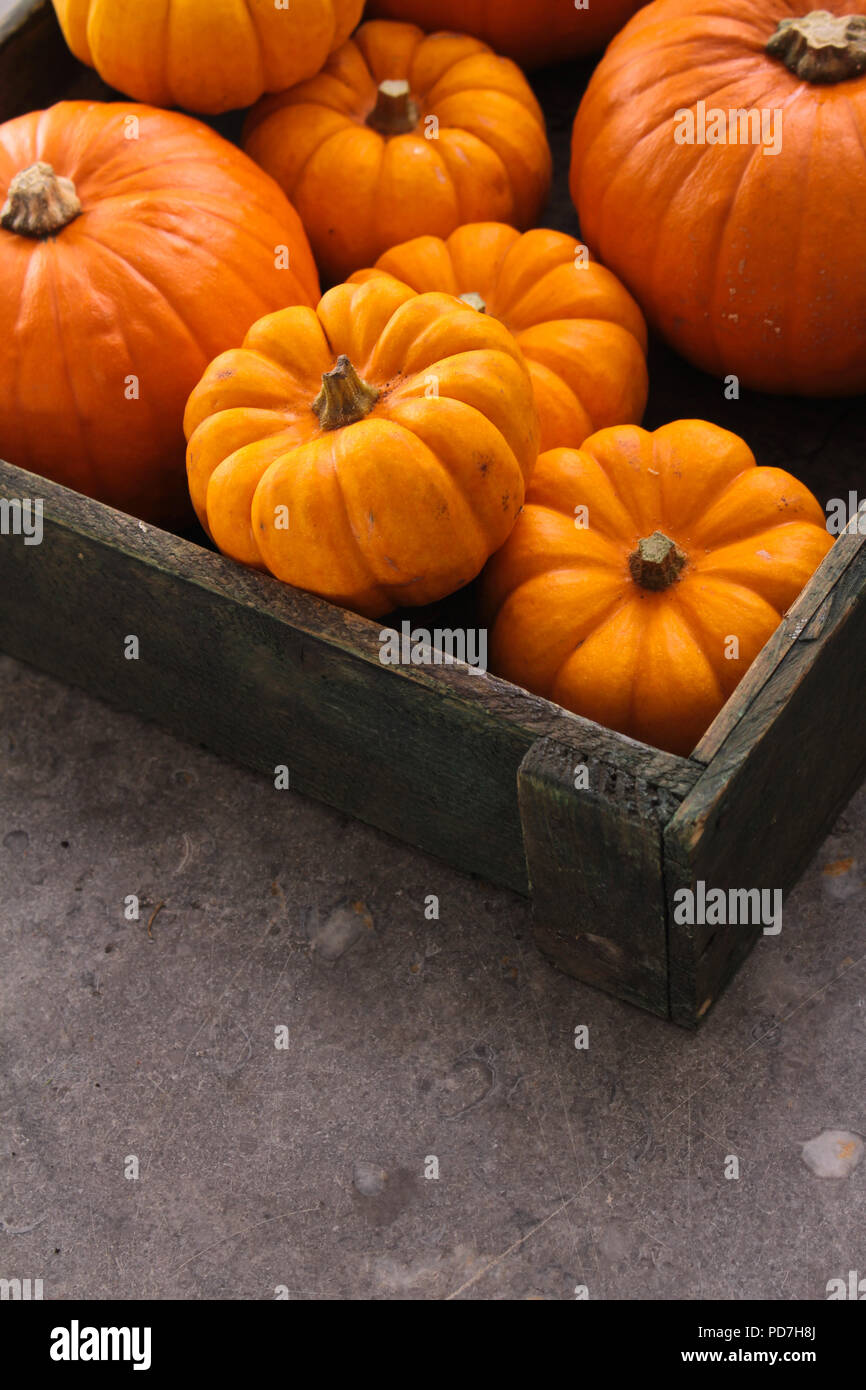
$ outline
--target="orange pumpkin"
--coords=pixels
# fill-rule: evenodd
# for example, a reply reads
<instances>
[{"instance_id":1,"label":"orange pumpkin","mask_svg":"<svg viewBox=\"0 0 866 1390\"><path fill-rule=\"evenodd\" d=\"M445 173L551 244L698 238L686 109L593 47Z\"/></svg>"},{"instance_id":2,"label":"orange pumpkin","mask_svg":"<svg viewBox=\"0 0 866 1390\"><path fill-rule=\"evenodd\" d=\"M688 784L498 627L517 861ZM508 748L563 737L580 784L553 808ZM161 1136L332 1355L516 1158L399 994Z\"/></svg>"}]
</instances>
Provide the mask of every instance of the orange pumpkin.
<instances>
[{"instance_id":1,"label":"orange pumpkin","mask_svg":"<svg viewBox=\"0 0 866 1390\"><path fill-rule=\"evenodd\" d=\"M444 294L417 295L390 277L379 275L366 284L340 284L324 296L317 309L291 308L264 318L250 330L242 348L225 353L211 365L190 398L186 416L189 485L197 513L220 549L235 559L370 616L440 598L472 579L507 535L523 502L525 483L537 455L538 429L530 379L514 340L502 325Z\"/></svg>"},{"instance_id":2,"label":"orange pumpkin","mask_svg":"<svg viewBox=\"0 0 866 1390\"><path fill-rule=\"evenodd\" d=\"M192 118L140 106L71 102L0 125L0 222L0 457L151 521L171 521L187 513L181 425L186 398L210 358L243 335L255 318L287 302L315 303L318 291L315 267L298 217L276 185L238 150Z\"/></svg>"},{"instance_id":3,"label":"orange pumpkin","mask_svg":"<svg viewBox=\"0 0 866 1390\"><path fill-rule=\"evenodd\" d=\"M597 69L578 111L573 134L571 189L587 243L629 287L658 331L690 361L718 376L736 375L744 386L766 391L834 395L866 391L866 20L862 0L825 0L826 8L806 15L809 0L659 0L640 11L611 45Z\"/></svg>"},{"instance_id":4,"label":"orange pumpkin","mask_svg":"<svg viewBox=\"0 0 866 1390\"><path fill-rule=\"evenodd\" d=\"M461 223L492 218L524 228L534 223L551 183L551 160L541 111L520 69L473 38L454 34L426 34L413 26L381 21L364 24L313 79L259 104L249 117L243 142L249 154L275 177L299 209L323 275L333 279L372 264L385 249L419 234L448 235Z\"/></svg>"},{"instance_id":5,"label":"orange pumpkin","mask_svg":"<svg viewBox=\"0 0 866 1390\"><path fill-rule=\"evenodd\" d=\"M581 242L556 230L536 229L522 235L504 224L480 223L461 226L447 239L420 237L389 250L375 264L419 292L441 290L462 297L466 302L502 321L517 339L532 378L541 427L541 449L580 444L590 433L612 424L640 421L646 404L648 385L646 365L646 327L636 303L608 270L585 257ZM376 271L358 271L350 279L363 281Z\"/></svg>"},{"instance_id":6,"label":"orange pumpkin","mask_svg":"<svg viewBox=\"0 0 866 1390\"><path fill-rule=\"evenodd\" d=\"M777 468L758 467L747 445L734 434L702 421L680 420L650 433L632 425L601 430L577 450L555 449L539 457L524 508L509 539L488 566L484 578L484 605L491 623L490 666L496 673L603 725L673 753L688 756L832 544L819 503L799 481Z\"/></svg>"},{"instance_id":7,"label":"orange pumpkin","mask_svg":"<svg viewBox=\"0 0 866 1390\"><path fill-rule=\"evenodd\" d=\"M426 29L454 28L470 33L488 43L496 50L529 67L554 62L601 50L644 0L590 0L579 8L573 0L373 0L368 6L368 14L415 23Z\"/></svg>"},{"instance_id":8,"label":"orange pumpkin","mask_svg":"<svg viewBox=\"0 0 866 1390\"><path fill-rule=\"evenodd\" d=\"M280 91L316 73L334 49L344 42L360 19L364 0L294 0L281 4L268 0L145 0L121 3L116 0L53 0L61 28L74 55L97 71L109 85L141 101L162 106L180 106L199 113L216 113L253 104L265 91Z\"/></svg>"}]
</instances>

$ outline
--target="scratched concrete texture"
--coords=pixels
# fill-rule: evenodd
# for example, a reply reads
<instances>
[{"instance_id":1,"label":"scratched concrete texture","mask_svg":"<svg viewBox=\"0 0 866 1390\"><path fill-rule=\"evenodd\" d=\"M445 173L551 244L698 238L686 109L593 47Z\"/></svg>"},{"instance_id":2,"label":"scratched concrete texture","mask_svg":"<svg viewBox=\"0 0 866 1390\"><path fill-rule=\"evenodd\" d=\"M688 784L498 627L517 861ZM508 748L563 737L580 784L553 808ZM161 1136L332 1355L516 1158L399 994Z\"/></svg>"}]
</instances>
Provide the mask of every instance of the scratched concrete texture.
<instances>
[{"instance_id":1,"label":"scratched concrete texture","mask_svg":"<svg viewBox=\"0 0 866 1390\"><path fill-rule=\"evenodd\" d=\"M559 975L532 948L528 904L143 723L5 657L0 659L0 925L3 1080L0 1146L0 1276L43 1278L45 1298L273 1299L279 1289L293 1299L571 1299L582 1285L591 1299L824 1298L827 1281L865 1267L866 1164L856 1164L865 1130L863 1068L866 1039L866 788L853 800L787 903L781 936L764 938L696 1037ZM828 1129L851 1137L834 1145L829 1177L804 1147ZM425 919L425 898L439 897L439 921ZM141 901L138 921L123 916L130 894ZM588 1049L574 1047L578 1026L588 1028Z\"/></svg>"}]
</instances>

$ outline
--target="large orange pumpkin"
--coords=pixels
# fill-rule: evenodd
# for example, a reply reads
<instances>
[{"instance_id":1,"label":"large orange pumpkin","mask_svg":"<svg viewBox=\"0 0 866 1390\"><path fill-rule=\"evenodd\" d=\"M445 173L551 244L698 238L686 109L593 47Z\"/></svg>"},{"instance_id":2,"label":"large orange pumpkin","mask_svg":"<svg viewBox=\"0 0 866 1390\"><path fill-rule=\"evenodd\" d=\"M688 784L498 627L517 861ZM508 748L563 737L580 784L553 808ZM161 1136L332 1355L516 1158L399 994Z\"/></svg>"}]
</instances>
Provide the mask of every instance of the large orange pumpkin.
<instances>
[{"instance_id":1,"label":"large orange pumpkin","mask_svg":"<svg viewBox=\"0 0 866 1390\"><path fill-rule=\"evenodd\" d=\"M251 113L245 132L244 147L280 183L299 210L323 275L336 279L373 262L387 248L419 234L446 236L462 223L493 218L524 229L534 222L551 184L551 158L541 111L520 69L473 38L454 34L426 35L414 26L380 21L366 24L331 58L319 76L277 96L264 99Z\"/></svg>"},{"instance_id":2,"label":"large orange pumpkin","mask_svg":"<svg viewBox=\"0 0 866 1390\"><path fill-rule=\"evenodd\" d=\"M401 605L430 603L470 581L507 535L522 504L526 482L537 455L538 427L530 380L516 344L505 327L446 294L417 295L389 276L378 276L365 284L339 285L326 294L316 310L293 307L265 318L251 328L242 348L225 353L211 365L190 398L186 416L189 483L197 513L220 549L234 558L372 617Z\"/></svg>"},{"instance_id":3,"label":"large orange pumpkin","mask_svg":"<svg viewBox=\"0 0 866 1390\"><path fill-rule=\"evenodd\" d=\"M109 85L141 101L162 106L181 106L197 113L216 113L253 104L265 91L280 91L316 73L333 50L343 43L360 19L364 0L224 0L88 0L52 0L66 39L75 56L96 70Z\"/></svg>"},{"instance_id":4,"label":"large orange pumpkin","mask_svg":"<svg viewBox=\"0 0 866 1390\"><path fill-rule=\"evenodd\" d=\"M186 398L210 359L242 336L254 319L286 303L316 303L317 275L299 219L277 186L240 151L189 117L130 104L71 102L0 125L0 274L0 457L146 519L168 522L188 513L183 461L182 417Z\"/></svg>"},{"instance_id":5,"label":"large orange pumpkin","mask_svg":"<svg viewBox=\"0 0 866 1390\"><path fill-rule=\"evenodd\" d=\"M529 67L554 62L601 50L644 0L585 0L580 7L572 0L373 0L368 6L368 14L415 23L426 29L455 28L471 34L487 42L496 50Z\"/></svg>"},{"instance_id":6,"label":"large orange pumpkin","mask_svg":"<svg viewBox=\"0 0 866 1390\"><path fill-rule=\"evenodd\" d=\"M736 375L745 386L776 392L840 394L866 391L866 21L861 0L826 0L826 8L809 14L811 0L659 0L640 11L609 48L592 79L575 121L570 185L587 243L632 290L653 325L687 358L713 374Z\"/></svg>"},{"instance_id":7,"label":"large orange pumpkin","mask_svg":"<svg viewBox=\"0 0 866 1390\"><path fill-rule=\"evenodd\" d=\"M541 449L580 444L586 436L613 423L640 422L646 403L648 382L645 359L647 330L637 304L607 269L585 257L581 243L558 231L537 228L522 235L504 224L482 223L461 226L447 239L420 237L387 251L376 262L376 270L389 273L419 292L440 290L462 297L470 304L502 321L516 337L532 378L541 427ZM367 279L375 270L356 271L352 280Z\"/></svg>"},{"instance_id":8,"label":"large orange pumpkin","mask_svg":"<svg viewBox=\"0 0 866 1390\"><path fill-rule=\"evenodd\" d=\"M673 753L688 756L832 544L819 503L797 479L776 468L758 466L743 440L707 422L683 419L650 433L632 425L610 428L587 439L580 450L556 449L538 458L524 508L509 539L484 572L484 603L491 623L490 666L496 673L599 723Z\"/></svg>"}]
</instances>

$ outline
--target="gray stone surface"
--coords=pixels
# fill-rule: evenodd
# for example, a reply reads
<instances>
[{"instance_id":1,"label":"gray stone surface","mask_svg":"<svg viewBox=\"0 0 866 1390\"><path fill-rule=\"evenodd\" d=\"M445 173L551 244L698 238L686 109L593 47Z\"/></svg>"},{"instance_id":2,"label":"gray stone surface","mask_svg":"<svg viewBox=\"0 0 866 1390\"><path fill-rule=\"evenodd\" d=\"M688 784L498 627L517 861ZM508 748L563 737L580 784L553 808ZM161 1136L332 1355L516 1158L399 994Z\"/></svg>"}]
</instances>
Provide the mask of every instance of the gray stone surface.
<instances>
[{"instance_id":1,"label":"gray stone surface","mask_svg":"<svg viewBox=\"0 0 866 1390\"><path fill-rule=\"evenodd\" d=\"M827 1280L866 1268L866 1163L841 1178L820 1178L803 1161L803 1146L828 1129L865 1134L863 1057L866 1049L866 788L854 799L787 904L781 936L764 939L696 1037L559 976L533 951L525 902L464 875L13 662L0 657L0 896L3 1079L0 1106L0 1277L44 1278L45 1297L272 1298L279 1285L293 1298L570 1299L583 1283L592 1298L825 1298ZM439 921L424 919L428 894L440 898ZM574 1048L576 1026L589 1027L589 1049ZM140 899L139 921L125 920L124 901ZM740 1178L724 1177L729 1154L739 1159Z\"/></svg>"}]
</instances>

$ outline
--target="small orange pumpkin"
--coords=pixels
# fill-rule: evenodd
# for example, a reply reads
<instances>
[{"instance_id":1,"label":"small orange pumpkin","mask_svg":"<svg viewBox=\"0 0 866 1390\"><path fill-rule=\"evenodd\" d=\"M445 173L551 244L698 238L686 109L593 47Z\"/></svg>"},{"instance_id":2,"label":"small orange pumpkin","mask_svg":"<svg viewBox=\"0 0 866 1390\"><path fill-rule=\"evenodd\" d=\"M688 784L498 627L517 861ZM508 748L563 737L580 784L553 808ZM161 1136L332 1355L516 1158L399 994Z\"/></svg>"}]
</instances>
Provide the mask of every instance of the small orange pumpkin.
<instances>
[{"instance_id":1,"label":"small orange pumpkin","mask_svg":"<svg viewBox=\"0 0 866 1390\"><path fill-rule=\"evenodd\" d=\"M757 466L750 450L738 436L700 420L680 420L650 433L632 425L605 429L586 440L580 450L556 449L538 458L524 508L509 539L488 565L483 581L484 605L491 624L490 666L498 674L577 713L651 745L685 756L692 750L832 545L821 507L805 486L780 469Z\"/></svg>"},{"instance_id":2,"label":"small orange pumpkin","mask_svg":"<svg viewBox=\"0 0 866 1390\"><path fill-rule=\"evenodd\" d=\"M428 29L458 28L487 42L496 50L529 67L558 61L601 50L644 0L586 0L579 5L573 0L372 0L368 8L369 15L409 21Z\"/></svg>"},{"instance_id":3,"label":"small orange pumpkin","mask_svg":"<svg viewBox=\"0 0 866 1390\"><path fill-rule=\"evenodd\" d=\"M445 294L416 294L389 276L376 276L365 284L341 284L326 294L315 311L297 306L269 316L252 326L242 347L215 359L190 397L186 415L190 491L198 515L220 549L237 560L370 616L439 599L472 579L507 536L523 502L526 481L537 455L538 427L530 378L513 338L502 325Z\"/></svg>"},{"instance_id":4,"label":"small orange pumpkin","mask_svg":"<svg viewBox=\"0 0 866 1390\"><path fill-rule=\"evenodd\" d=\"M244 149L278 181L300 212L323 275L335 279L372 264L385 249L419 234L446 236L462 223L491 218L525 229L533 223L550 189L551 158L540 108L520 68L469 36L443 33L427 35L413 25L376 21L364 24L313 79L258 104L249 116L244 136Z\"/></svg>"},{"instance_id":5,"label":"small orange pumpkin","mask_svg":"<svg viewBox=\"0 0 866 1390\"><path fill-rule=\"evenodd\" d=\"M187 396L212 356L239 339L260 315L289 303L315 303L319 294L316 270L299 218L277 186L238 149L190 117L129 103L66 102L0 125L0 249L0 457L147 520L169 523L187 515L189 504L184 473L182 419Z\"/></svg>"},{"instance_id":6,"label":"small orange pumpkin","mask_svg":"<svg viewBox=\"0 0 866 1390\"><path fill-rule=\"evenodd\" d=\"M212 114L251 105L266 91L279 91L316 73L333 50L345 41L361 17L364 0L219 0L99 0L52 0L70 49L81 61L94 68L109 85L143 102L161 106L181 106L195 112Z\"/></svg>"},{"instance_id":7,"label":"small orange pumpkin","mask_svg":"<svg viewBox=\"0 0 866 1390\"><path fill-rule=\"evenodd\" d=\"M839 395L866 392L866 25L864 0L825 0L809 15L809 0L658 0L640 11L612 43L595 72L578 111L573 130L571 191L589 247L629 286L654 328L688 359L715 376L737 375L741 384L757 390L812 395Z\"/></svg>"},{"instance_id":8,"label":"small orange pumpkin","mask_svg":"<svg viewBox=\"0 0 866 1390\"><path fill-rule=\"evenodd\" d=\"M503 322L517 339L532 378L541 428L541 450L567 445L577 446L590 434L612 424L641 421L647 398L646 326L635 301L608 270L583 256L587 248L570 236L543 228L522 234L500 223L473 223L460 227L445 240L431 236L417 238L387 251L376 262L376 270L389 273L419 292L439 290L451 293ZM351 280L367 279L375 270L357 271Z\"/></svg>"}]
</instances>

